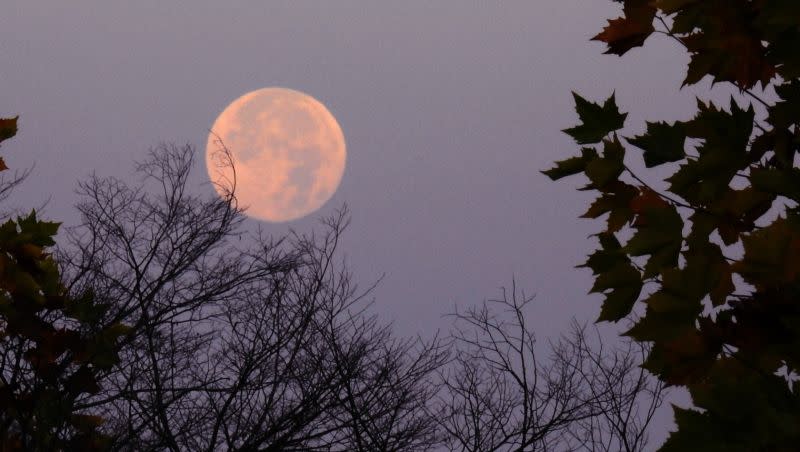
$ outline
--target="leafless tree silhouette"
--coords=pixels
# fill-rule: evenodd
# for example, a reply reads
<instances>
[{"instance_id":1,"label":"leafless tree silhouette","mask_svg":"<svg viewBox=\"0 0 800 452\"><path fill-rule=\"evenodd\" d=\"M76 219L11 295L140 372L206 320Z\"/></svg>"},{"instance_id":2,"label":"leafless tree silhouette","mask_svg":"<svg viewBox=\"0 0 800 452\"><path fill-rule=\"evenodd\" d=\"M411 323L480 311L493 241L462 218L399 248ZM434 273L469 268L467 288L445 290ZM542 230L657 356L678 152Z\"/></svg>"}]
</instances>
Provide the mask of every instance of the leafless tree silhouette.
<instances>
[{"instance_id":1,"label":"leafless tree silhouette","mask_svg":"<svg viewBox=\"0 0 800 452\"><path fill-rule=\"evenodd\" d=\"M71 294L92 293L107 306L97 327L122 322L130 328L121 341L120 362L99 377L100 390L75 401L79 412L102 416L112 450L301 450L412 451L444 448L472 451L509 450L642 450L653 411L661 402L661 388L637 367L646 349L591 346L586 328L574 323L570 334L547 346L548 355L543 356L523 312L530 299L518 296L516 288L501 298L457 314L452 341L399 338L369 310L372 286L360 291L337 252L341 236L349 224L346 207L322 221L321 232L269 238L260 233L241 241L243 216L235 201L235 176L215 188L222 196L200 197L187 187L194 156L191 146L161 145L137 168L141 183L131 186L118 179L93 176L79 185L81 224L70 229L57 257ZM215 162L233 164L222 146Z\"/></svg>"},{"instance_id":2,"label":"leafless tree silhouette","mask_svg":"<svg viewBox=\"0 0 800 452\"><path fill-rule=\"evenodd\" d=\"M109 302L104 322L121 321L131 327L120 352L121 363L101 379L102 391L78 401L78 408L107 418L105 430L113 439L112 450L421 450L431 446L436 428L424 406L433 389L430 379L446 357L441 341L401 340L366 311L370 289L359 291L343 263L336 258L337 247L348 220L346 208L324 221L322 235L291 234L276 240L254 237L255 246L242 247L237 239L242 216L235 203L235 180L225 196L202 199L186 189L194 153L190 147L163 146L156 149L137 169L143 177L141 186L130 187L118 179L93 177L80 185L82 224L69 230L69 244L58 253L70 290L78 294L88 290Z\"/></svg>"},{"instance_id":3,"label":"leafless tree silhouette","mask_svg":"<svg viewBox=\"0 0 800 452\"><path fill-rule=\"evenodd\" d=\"M647 443L647 428L663 398L663 385L638 366L648 351L630 343L609 349L598 335L593 346L585 326L573 321L570 332L556 341L540 345L526 321L525 308L532 301L513 286L509 294L504 288L501 299L490 300L477 307L453 315L455 319L453 364L439 370L443 385L435 408L446 446L453 451L532 451L537 450L642 451Z\"/></svg>"}]
</instances>

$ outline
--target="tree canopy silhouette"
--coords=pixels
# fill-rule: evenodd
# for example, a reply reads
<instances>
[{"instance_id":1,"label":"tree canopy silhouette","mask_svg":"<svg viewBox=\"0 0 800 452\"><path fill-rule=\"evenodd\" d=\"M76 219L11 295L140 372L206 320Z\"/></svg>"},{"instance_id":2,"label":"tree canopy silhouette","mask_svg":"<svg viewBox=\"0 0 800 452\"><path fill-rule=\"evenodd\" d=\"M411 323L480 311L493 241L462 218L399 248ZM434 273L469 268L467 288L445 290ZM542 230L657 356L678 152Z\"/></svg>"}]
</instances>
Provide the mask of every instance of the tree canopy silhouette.
<instances>
[{"instance_id":1,"label":"tree canopy silhouette","mask_svg":"<svg viewBox=\"0 0 800 452\"><path fill-rule=\"evenodd\" d=\"M38 219L35 210L28 215L6 220L0 227L0 450L98 450L106 447L109 438L97 431L103 419L93 414L80 413L76 405L78 400L99 392L98 376L118 363L117 342L130 330L119 321L98 322L108 309L108 304L96 299L91 292L70 293L62 283L62 278L51 251L59 224ZM0 142L13 137L17 131L17 118L0 119ZM5 196L22 180L19 176L0 182L0 192ZM0 172L9 169L0 157Z\"/></svg>"},{"instance_id":2,"label":"tree canopy silhouette","mask_svg":"<svg viewBox=\"0 0 800 452\"><path fill-rule=\"evenodd\" d=\"M647 122L644 134L626 137L619 135L628 114L619 111L613 95L600 105L574 94L580 125L564 130L582 147L579 155L559 162L544 173L554 180L581 173L590 181L583 189L600 194L582 217L607 219L605 228L597 234L600 246L583 265L596 275L592 292L604 294L599 321L637 320L626 336L654 345L644 365L666 383L688 387L695 409L674 408L677 428L661 450L795 450L800 441L800 391L797 384L800 358L800 175L796 155L800 148L800 15L796 2L780 0L623 0L623 16L612 20L594 39L608 44L607 53L623 55L657 33L681 45L691 56L683 86L705 81L731 84L747 101L722 106L698 99L695 117L681 122ZM641 149L646 169L668 164L672 174L660 183L646 181L648 175L636 174L625 160L630 147Z\"/></svg>"},{"instance_id":3,"label":"tree canopy silhouette","mask_svg":"<svg viewBox=\"0 0 800 452\"><path fill-rule=\"evenodd\" d=\"M130 185L118 179L93 176L79 184L81 223L67 229L60 246L51 252L57 224L42 222L32 215L0 225L2 324L2 450L414 450L513 450L530 447L567 447L573 450L644 450L653 410L661 403L661 386L638 368L645 347L604 347L577 325L559 341L538 346L522 312L529 299L512 297L456 313L453 334L447 340L398 337L369 310L371 286L359 291L336 250L349 220L345 209L323 220L320 232L271 238L258 234L241 241L242 212L236 206L233 179L223 197L194 195L187 185L194 155L192 147L162 145L137 166L140 182Z\"/></svg>"}]
</instances>

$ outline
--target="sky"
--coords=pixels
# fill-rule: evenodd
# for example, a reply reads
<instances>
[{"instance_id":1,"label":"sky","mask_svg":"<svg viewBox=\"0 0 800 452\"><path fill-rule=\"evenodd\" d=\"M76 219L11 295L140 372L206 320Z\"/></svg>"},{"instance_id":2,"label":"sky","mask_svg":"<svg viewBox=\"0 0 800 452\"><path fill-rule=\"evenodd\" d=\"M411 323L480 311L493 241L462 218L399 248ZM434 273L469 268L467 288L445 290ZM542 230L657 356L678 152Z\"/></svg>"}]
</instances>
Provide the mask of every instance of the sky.
<instances>
[{"instance_id":1,"label":"sky","mask_svg":"<svg viewBox=\"0 0 800 452\"><path fill-rule=\"evenodd\" d=\"M46 204L46 216L70 224L77 222L75 184L92 172L130 179L133 163L159 142L191 143L203 153L210 125L229 103L246 92L274 85L306 92L324 104L338 120L347 142L347 165L337 193L314 215L288 223L260 224L267 233L312 232L320 218L347 203L353 218L341 248L358 281L364 286L385 275L375 291L375 310L401 334L429 336L450 324L444 314L495 296L513 280L536 300L527 315L540 338L566 331L570 318L593 322L599 312L601 296L586 295L593 282L589 270L575 269L596 246L591 237L600 224L577 218L587 207L592 195L574 189L583 184L579 177L553 183L539 171L577 152L577 146L560 130L577 124L571 90L593 100L603 100L615 91L619 108L629 112L625 133L644 131L644 120L687 119L695 105L694 96L708 86L678 92L689 58L667 39L651 38L645 51L634 50L623 58L603 54L602 44L588 40L616 15L619 5L608 0L534 0L494 2L434 1L284 1L62 1L4 0L0 28L0 116L20 115L20 135L3 145L5 159L12 168L36 167L16 196L20 206ZM191 183L200 192L214 193L204 169L198 165ZM662 438L669 426L669 415L660 420L654 438Z\"/></svg>"}]
</instances>

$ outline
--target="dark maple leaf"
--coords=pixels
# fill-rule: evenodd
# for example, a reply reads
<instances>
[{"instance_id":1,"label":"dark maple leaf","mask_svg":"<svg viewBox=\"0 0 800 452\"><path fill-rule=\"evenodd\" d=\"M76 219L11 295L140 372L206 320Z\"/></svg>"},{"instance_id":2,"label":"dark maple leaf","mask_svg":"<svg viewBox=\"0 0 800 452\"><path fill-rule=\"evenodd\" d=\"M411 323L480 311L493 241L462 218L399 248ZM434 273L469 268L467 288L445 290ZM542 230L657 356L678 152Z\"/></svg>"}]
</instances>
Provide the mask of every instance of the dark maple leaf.
<instances>
[{"instance_id":1,"label":"dark maple leaf","mask_svg":"<svg viewBox=\"0 0 800 452\"><path fill-rule=\"evenodd\" d=\"M697 83L707 75L711 76L714 83L721 81L729 81L741 88L751 88L759 83L765 85L775 76L776 68L766 58L766 49L757 37L742 35L733 35L722 38L701 33L695 33L683 39L692 55L683 85L689 85Z\"/></svg>"},{"instance_id":2,"label":"dark maple leaf","mask_svg":"<svg viewBox=\"0 0 800 452\"><path fill-rule=\"evenodd\" d=\"M598 34L591 39L604 42L609 46L605 53L614 54L621 56L633 48L642 46L646 40L654 31L653 22L657 8L652 6L650 0L626 0L624 4L624 16L609 20L607 26Z\"/></svg>"},{"instance_id":3,"label":"dark maple leaf","mask_svg":"<svg viewBox=\"0 0 800 452\"><path fill-rule=\"evenodd\" d=\"M645 134L626 140L631 144L644 150L644 156L645 166L649 168L655 166L665 163L678 161L685 158L684 145L686 138L686 133L684 127L684 123L678 122L674 124L670 124L663 122L647 122L647 131Z\"/></svg>"},{"instance_id":4,"label":"dark maple leaf","mask_svg":"<svg viewBox=\"0 0 800 452\"><path fill-rule=\"evenodd\" d=\"M10 138L16 135L17 131L17 125L18 117L11 118L0 118L0 142Z\"/></svg>"},{"instance_id":5,"label":"dark maple leaf","mask_svg":"<svg viewBox=\"0 0 800 452\"><path fill-rule=\"evenodd\" d=\"M582 124L562 131L574 138L578 144L591 144L600 142L610 133L616 130L623 128L627 113L620 113L613 93L602 105L588 101L576 93L573 92L577 112Z\"/></svg>"}]
</instances>

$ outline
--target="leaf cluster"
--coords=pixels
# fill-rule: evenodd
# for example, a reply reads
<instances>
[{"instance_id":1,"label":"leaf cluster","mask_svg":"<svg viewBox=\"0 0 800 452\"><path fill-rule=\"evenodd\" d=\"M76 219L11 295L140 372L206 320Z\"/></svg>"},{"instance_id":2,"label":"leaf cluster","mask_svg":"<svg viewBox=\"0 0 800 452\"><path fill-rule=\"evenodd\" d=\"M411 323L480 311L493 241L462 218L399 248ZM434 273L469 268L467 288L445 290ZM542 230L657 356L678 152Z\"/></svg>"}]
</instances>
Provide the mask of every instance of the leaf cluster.
<instances>
[{"instance_id":1,"label":"leaf cluster","mask_svg":"<svg viewBox=\"0 0 800 452\"><path fill-rule=\"evenodd\" d=\"M800 146L800 30L800 8L791 0L624 0L623 17L612 20L594 39L607 43L609 53L623 55L655 33L666 35L683 45L691 57L684 86L710 77L713 82L729 82L767 112L759 118L752 104L743 106L733 100L725 107L698 99L696 115L687 121L647 122L643 135L620 137L626 115L617 108L614 96L596 104L574 95L581 125L564 130L582 147L579 156L560 161L543 173L554 180L583 173L590 183L583 188L599 193L583 218L606 218L606 226L597 235L600 247L582 264L596 275L591 291L604 295L599 321L636 320L626 335L654 346L644 366L668 384L687 387L698 410L675 409L677 428L661 450L792 450L800 441L800 390L797 385L800 354L800 170L795 163ZM664 179L666 190L660 193L627 167L624 156L631 147L640 150L646 169L667 165L673 173ZM757 84L773 87L777 96L774 102L762 99L750 90Z\"/></svg>"},{"instance_id":2,"label":"leaf cluster","mask_svg":"<svg viewBox=\"0 0 800 452\"><path fill-rule=\"evenodd\" d=\"M742 89L750 88L759 83L766 85L777 75L786 81L800 76L800 59L795 51L800 45L800 31L796 28L800 17L796 3L792 0L613 0L623 4L623 16L608 21L608 25L592 39L606 43L608 53L623 55L635 47L641 47L652 34L665 34L680 42L689 53L691 58L683 85L693 85L709 75L714 82L730 82ZM653 23L664 25L665 29L657 29Z\"/></svg>"},{"instance_id":3,"label":"leaf cluster","mask_svg":"<svg viewBox=\"0 0 800 452\"><path fill-rule=\"evenodd\" d=\"M0 450L96 450L104 448L105 438L96 431L104 419L94 415L82 414L74 409L75 398L99 391L97 374L117 363L116 342L127 330L121 323L99 328L97 320L102 317L105 307L95 301L91 293L75 298L69 297L62 283L58 267L48 249L55 244L54 239L59 223L41 221L33 210L29 215L7 220L0 227L0 370ZM17 130L17 118L0 119L0 141L13 137ZM0 158L0 171L8 169Z\"/></svg>"}]
</instances>

